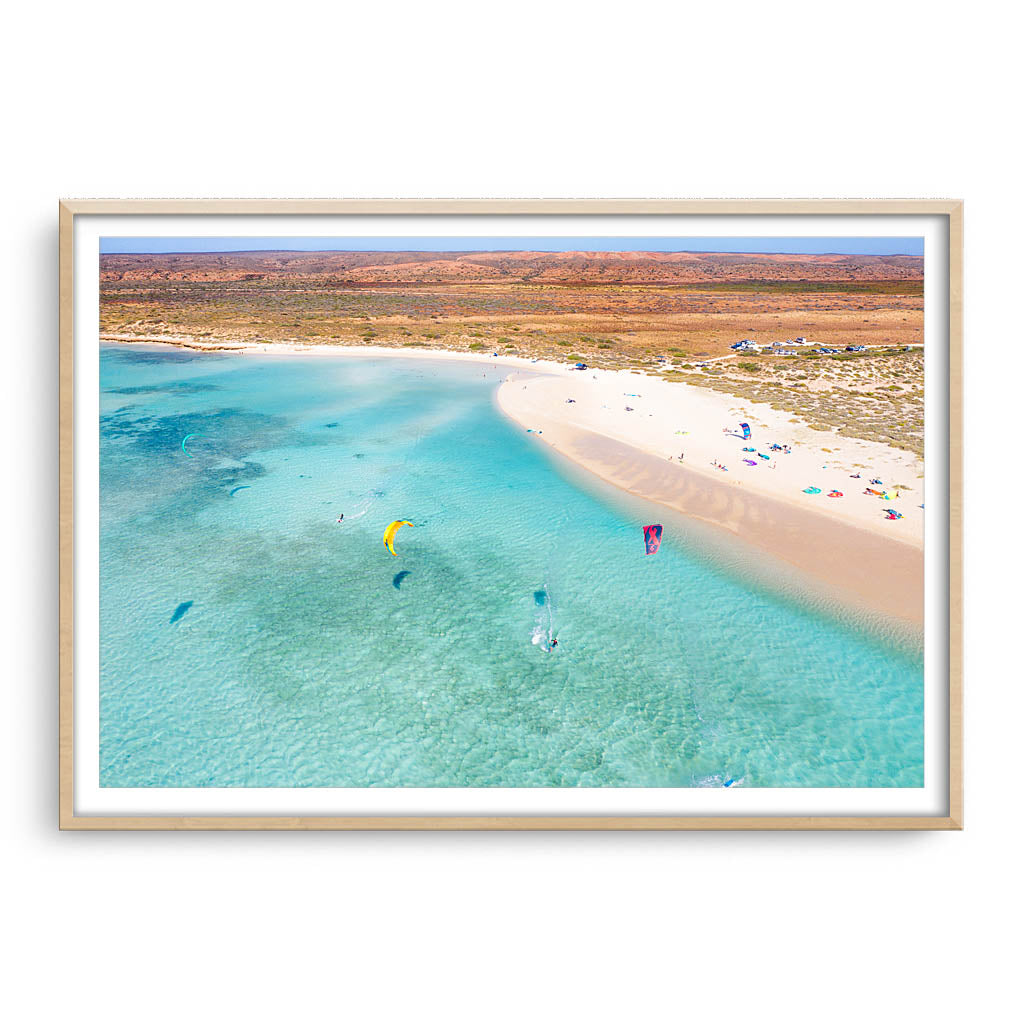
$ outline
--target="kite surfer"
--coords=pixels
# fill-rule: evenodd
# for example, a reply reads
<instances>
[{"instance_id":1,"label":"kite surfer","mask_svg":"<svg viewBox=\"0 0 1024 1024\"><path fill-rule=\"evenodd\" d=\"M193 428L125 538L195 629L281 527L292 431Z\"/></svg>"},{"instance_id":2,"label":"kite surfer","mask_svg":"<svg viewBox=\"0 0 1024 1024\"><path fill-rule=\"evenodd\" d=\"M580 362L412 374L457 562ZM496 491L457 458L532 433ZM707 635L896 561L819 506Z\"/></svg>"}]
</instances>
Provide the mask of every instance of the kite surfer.
<instances>
[{"instance_id":1,"label":"kite surfer","mask_svg":"<svg viewBox=\"0 0 1024 1024\"><path fill-rule=\"evenodd\" d=\"M342 523L342 522L344 518L344 514L340 512L337 519L337 523Z\"/></svg>"}]
</instances>

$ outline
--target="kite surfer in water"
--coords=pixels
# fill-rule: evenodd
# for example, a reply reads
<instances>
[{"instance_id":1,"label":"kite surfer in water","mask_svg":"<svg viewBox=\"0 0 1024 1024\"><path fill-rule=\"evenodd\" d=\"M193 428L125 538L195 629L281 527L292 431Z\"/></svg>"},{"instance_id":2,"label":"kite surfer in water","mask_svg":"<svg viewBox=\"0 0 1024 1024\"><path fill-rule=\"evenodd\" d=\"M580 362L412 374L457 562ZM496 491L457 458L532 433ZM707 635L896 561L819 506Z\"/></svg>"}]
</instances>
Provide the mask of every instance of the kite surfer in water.
<instances>
[{"instance_id":1,"label":"kite surfer in water","mask_svg":"<svg viewBox=\"0 0 1024 1024\"><path fill-rule=\"evenodd\" d=\"M344 519L344 515L343 513L339 513L337 521L337 523L341 523Z\"/></svg>"}]
</instances>

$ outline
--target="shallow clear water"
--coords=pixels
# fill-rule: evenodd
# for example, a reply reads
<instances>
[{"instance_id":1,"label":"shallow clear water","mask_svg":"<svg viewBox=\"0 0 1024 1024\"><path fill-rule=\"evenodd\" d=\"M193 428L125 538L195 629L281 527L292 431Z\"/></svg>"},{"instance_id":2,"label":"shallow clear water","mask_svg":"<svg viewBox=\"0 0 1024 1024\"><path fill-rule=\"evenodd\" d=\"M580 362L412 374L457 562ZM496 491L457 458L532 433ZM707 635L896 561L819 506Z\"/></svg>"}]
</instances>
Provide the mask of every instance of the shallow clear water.
<instances>
[{"instance_id":1,"label":"shallow clear water","mask_svg":"<svg viewBox=\"0 0 1024 1024\"><path fill-rule=\"evenodd\" d=\"M919 786L923 783L923 667L921 654L872 629L766 589L718 558L697 533L667 525L660 553L645 557L641 524L665 520L665 511L585 485L538 441L498 413L492 399L502 371L474 364L316 357L215 356L106 345L101 351L101 782L103 786ZM391 557L382 545L383 529L393 519L409 519Z\"/></svg>"}]
</instances>

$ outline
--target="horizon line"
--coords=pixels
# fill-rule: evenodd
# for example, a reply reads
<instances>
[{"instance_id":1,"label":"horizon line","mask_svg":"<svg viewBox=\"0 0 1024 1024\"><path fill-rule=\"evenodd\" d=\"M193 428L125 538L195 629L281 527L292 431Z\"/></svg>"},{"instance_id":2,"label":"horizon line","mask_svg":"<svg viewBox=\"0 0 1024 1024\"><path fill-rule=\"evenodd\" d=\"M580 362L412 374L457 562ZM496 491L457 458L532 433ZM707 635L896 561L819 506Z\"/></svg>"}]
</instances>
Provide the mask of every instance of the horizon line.
<instances>
[{"instance_id":1,"label":"horizon line","mask_svg":"<svg viewBox=\"0 0 1024 1024\"><path fill-rule=\"evenodd\" d=\"M338 249L310 250L286 249L241 249L237 250L179 250L120 252L101 252L103 256L124 255L170 255L239 255L260 253L292 255L365 254L377 253L386 254L416 253L446 255L456 254L470 255L489 253L500 255L508 253L567 254L584 254L603 255L615 252L644 254L741 255L777 256L785 255L826 256L900 256L908 258L924 258L912 253L848 253L837 251L825 251L812 253L778 252L754 250L613 250L541 250L527 249L436 250L398 249L394 250Z\"/></svg>"},{"instance_id":2,"label":"horizon line","mask_svg":"<svg viewBox=\"0 0 1024 1024\"><path fill-rule=\"evenodd\" d=\"M329 238L291 237L145 237L131 238L122 236L100 238L100 255L198 255L272 253L292 254L313 253L329 254L386 252L391 253L483 254L488 253L606 253L623 252L710 255L900 256L923 259L923 238L868 236L829 237L791 236L702 237L696 238L621 237L512 237L422 236Z\"/></svg>"}]
</instances>

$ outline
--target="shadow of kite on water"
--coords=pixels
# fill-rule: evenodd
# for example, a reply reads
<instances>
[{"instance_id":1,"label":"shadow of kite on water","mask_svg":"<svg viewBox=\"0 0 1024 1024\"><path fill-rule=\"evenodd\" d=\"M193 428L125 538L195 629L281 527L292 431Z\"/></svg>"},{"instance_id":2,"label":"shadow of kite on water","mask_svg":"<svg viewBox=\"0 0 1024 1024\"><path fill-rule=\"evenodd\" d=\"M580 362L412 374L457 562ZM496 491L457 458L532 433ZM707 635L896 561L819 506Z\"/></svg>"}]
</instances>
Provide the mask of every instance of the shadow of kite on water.
<instances>
[{"instance_id":1,"label":"shadow of kite on water","mask_svg":"<svg viewBox=\"0 0 1024 1024\"><path fill-rule=\"evenodd\" d=\"M411 571L407 570L402 570L395 575L392 582L393 587L397 590L401 590L401 585L405 578L411 574Z\"/></svg>"},{"instance_id":2,"label":"shadow of kite on water","mask_svg":"<svg viewBox=\"0 0 1024 1024\"><path fill-rule=\"evenodd\" d=\"M179 621L189 610L193 605L193 601L189 600L179 604L175 610L170 620L169 624L173 624Z\"/></svg>"}]
</instances>

